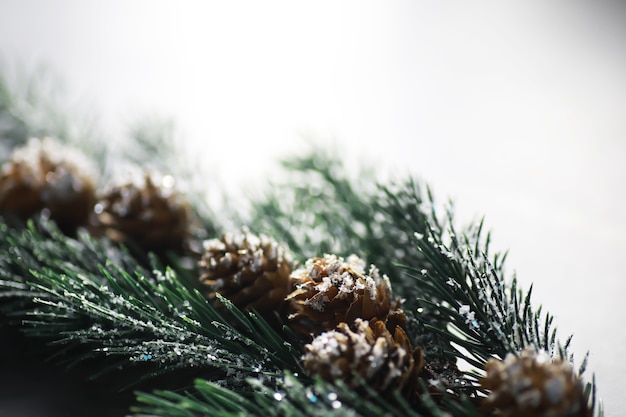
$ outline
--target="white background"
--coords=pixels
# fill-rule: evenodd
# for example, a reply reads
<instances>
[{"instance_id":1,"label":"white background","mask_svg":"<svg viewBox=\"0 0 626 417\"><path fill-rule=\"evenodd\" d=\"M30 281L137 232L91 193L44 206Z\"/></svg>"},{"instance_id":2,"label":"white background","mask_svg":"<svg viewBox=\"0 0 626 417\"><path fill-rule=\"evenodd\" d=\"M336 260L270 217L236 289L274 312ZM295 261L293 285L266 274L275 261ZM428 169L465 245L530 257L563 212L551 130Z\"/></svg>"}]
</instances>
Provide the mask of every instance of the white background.
<instances>
[{"instance_id":1,"label":"white background","mask_svg":"<svg viewBox=\"0 0 626 417\"><path fill-rule=\"evenodd\" d=\"M562 338L573 332L577 358L591 350L590 369L595 371L608 416L625 414L626 400L622 394L626 371L626 343L624 297L626 293L625 255L626 245L626 32L624 8L601 1L585 6L576 2L538 6L531 2L481 4L401 1L284 1L174 2L158 1L2 0L0 7L0 52L7 62L19 62L29 68L45 62L65 80L71 101L98 115L109 136L121 134L126 123L148 113L175 118L187 148L202 156L218 177L245 191L261 184L279 156L291 155L311 139L337 150L351 163L377 164L383 173L399 175L409 171L430 182L440 198L452 197L457 203L459 220L466 221L485 215L497 248L511 250L508 264L527 288L534 281L535 300L556 315Z\"/></svg>"}]
</instances>

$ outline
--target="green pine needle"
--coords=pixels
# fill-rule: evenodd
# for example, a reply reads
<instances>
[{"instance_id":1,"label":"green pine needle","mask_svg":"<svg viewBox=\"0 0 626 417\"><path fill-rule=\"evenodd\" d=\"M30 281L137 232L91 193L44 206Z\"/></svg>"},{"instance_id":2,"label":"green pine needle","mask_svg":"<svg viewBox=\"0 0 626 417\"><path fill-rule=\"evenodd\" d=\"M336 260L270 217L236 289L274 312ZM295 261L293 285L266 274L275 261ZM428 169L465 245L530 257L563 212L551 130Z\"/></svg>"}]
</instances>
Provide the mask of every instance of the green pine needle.
<instances>
[{"instance_id":1,"label":"green pine needle","mask_svg":"<svg viewBox=\"0 0 626 417\"><path fill-rule=\"evenodd\" d=\"M243 313L224 300L230 314L237 317L241 328L234 328L222 312L216 310L196 289L180 280L172 269L147 271L135 263L133 274L126 267L134 263L127 252L114 248L104 241L97 242L85 234L76 240L60 235L51 224L41 223L47 230L53 232L51 237L45 239L32 221L30 227L22 231L1 227L1 244L20 247L19 253L2 247L0 261L8 270L15 270L12 281L0 286L6 290L8 295L31 299L35 305L25 311L22 320L25 332L32 336L47 338L57 344L92 347L90 356L122 356L128 358L128 366L135 362L149 362L171 371L182 368L207 369L220 369L227 372L237 372L244 376L261 374L275 376L285 369L300 371L299 357L301 353L296 341L289 343L259 316ZM86 261L69 264L59 259L79 258ZM98 264L99 253L107 253L107 260L102 264ZM16 285L21 289L20 293L14 292Z\"/></svg>"}]
</instances>

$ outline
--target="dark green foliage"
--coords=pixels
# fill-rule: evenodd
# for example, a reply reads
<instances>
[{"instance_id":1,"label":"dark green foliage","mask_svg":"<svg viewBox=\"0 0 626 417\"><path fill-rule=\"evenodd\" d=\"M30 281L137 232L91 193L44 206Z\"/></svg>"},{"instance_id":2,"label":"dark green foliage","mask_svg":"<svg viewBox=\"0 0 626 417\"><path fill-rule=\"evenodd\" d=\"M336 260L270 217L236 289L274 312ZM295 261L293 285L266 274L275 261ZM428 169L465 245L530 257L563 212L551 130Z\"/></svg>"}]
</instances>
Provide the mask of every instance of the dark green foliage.
<instances>
[{"instance_id":1,"label":"dark green foliage","mask_svg":"<svg viewBox=\"0 0 626 417\"><path fill-rule=\"evenodd\" d=\"M96 241L84 234L77 240L63 236L52 224L31 222L25 230L14 230L2 224L0 228L0 264L2 268L2 285L6 290L3 297L28 299L24 312L17 309L11 314L21 318L25 332L33 336L47 338L55 344L74 346L91 346L90 356L123 356L133 362L147 362L157 364L159 373L182 368L195 368L237 373L241 376L263 374L275 376L285 369L299 371L298 350L285 340L287 336L273 330L260 318L242 313L230 305L226 313L218 313L200 293L171 269L148 271L137 264L127 252L112 246L106 241Z\"/></svg>"},{"instance_id":2,"label":"dark green foliage","mask_svg":"<svg viewBox=\"0 0 626 417\"><path fill-rule=\"evenodd\" d=\"M155 416L170 416L174 417L262 415L267 416L316 416L323 417L330 416L343 417L376 416L419 417L423 415L405 405L395 407L375 397L369 399L359 396L340 382L336 386L320 380L305 385L297 376L287 373L275 389L270 389L259 380L251 379L246 381L253 390L241 393L230 391L205 380L196 380L193 392L180 394L169 391L157 391L152 395L140 393L137 400L145 404L135 408L138 417ZM434 416L445 415L433 406Z\"/></svg>"},{"instance_id":3,"label":"dark green foliage","mask_svg":"<svg viewBox=\"0 0 626 417\"><path fill-rule=\"evenodd\" d=\"M467 226L460 232L455 231L453 205L441 206L436 203L429 189L410 178L403 182L375 187L347 179L339 161L324 153L314 153L307 158L298 159L285 165L296 173L288 176L296 179L280 188L260 206L255 218L265 232L282 238L298 251L308 257L330 252L342 254L357 253L390 277L394 293L403 296L405 311L416 320L408 331L415 342L425 347L427 361L433 359L453 361L460 359L479 370L490 357L503 358L508 353L531 347L569 358L567 350L571 336L563 346L558 343L552 316L532 307L531 298L532 289L525 293L518 286L515 277L508 283L504 276L505 254L489 254L490 234L483 234L483 221ZM476 392L479 373L469 370L464 373L464 383L460 385L459 392L469 394ZM361 182L368 175L360 175Z\"/></svg>"},{"instance_id":4,"label":"dark green foliage","mask_svg":"<svg viewBox=\"0 0 626 417\"><path fill-rule=\"evenodd\" d=\"M271 324L252 312L242 312L222 298L223 308L215 308L198 289L198 274L193 259L171 256L168 268L149 253L140 256L105 239L94 239L83 231L75 239L62 235L53 224L35 218L23 227L13 227L0 220L0 311L28 336L46 341L49 353L68 365L84 361L100 364L94 374L129 374L141 380L158 375L183 376L174 389L136 394L140 404L134 410L138 416L233 416L256 415L281 416L477 416L482 392L478 384L485 361L532 347L569 358L568 343L560 345L550 314L532 306L531 293L520 290L515 279L507 280L503 266L506 254L489 254L490 235L484 232L482 222L456 230L452 205L438 205L429 189L413 178L377 185L370 171L351 178L339 158L316 150L308 156L292 159L284 164L286 182L274 186L266 196L250 203L250 212L233 211L217 216L208 204L206 189L190 187L190 201L202 230L194 236L198 244L203 236L216 237L227 225L244 226L287 243L299 262L328 253L346 257L354 252L389 276L394 294L404 299L403 307L409 318L408 334L414 344L424 347L426 362L467 363L452 380L439 385L448 392L438 392L423 379L419 404L409 406L400 396L387 403L371 392L365 398L338 380L332 384L307 377L301 367L304 342L287 328ZM51 117L45 126L26 116L25 105L38 101L26 93L19 101L4 78L0 78L0 134L7 149L18 144L31 134L53 134L70 143L78 143L60 118ZM177 153L172 125L157 127L150 123L138 125L131 133L131 146L114 158L139 163L147 159L161 161L154 168L183 177L195 176ZM587 384L588 399L595 403L595 384ZM195 178L182 178L192 184ZM101 170L111 169L105 162Z\"/></svg>"},{"instance_id":5,"label":"dark green foliage","mask_svg":"<svg viewBox=\"0 0 626 417\"><path fill-rule=\"evenodd\" d=\"M246 381L251 390L236 392L202 379L196 380L193 389L183 393L177 393L170 391L156 391L152 394L138 393L136 398L143 404L133 408L137 417L160 416L180 417L260 415L267 416L316 416L357 417L378 416L401 417L447 417L451 415L462 417L477 417L481 415L473 403L466 398L459 401L443 400L443 407L427 394L423 396L423 404L419 407L411 407L400 397L392 404L378 397L375 392L370 392L365 397L348 388L340 380L334 385L319 379L304 384L301 377L287 372L275 387L271 388L258 379L250 379Z\"/></svg>"},{"instance_id":6,"label":"dark green foliage","mask_svg":"<svg viewBox=\"0 0 626 417\"><path fill-rule=\"evenodd\" d=\"M116 368L144 362L156 365L145 376L192 368L206 370L205 377L219 382L221 387L198 381L195 391L185 394L164 391L151 396L143 394L138 397L150 407L138 409L156 415L198 415L215 405L225 416L260 408L267 415L287 415L311 404L301 401L306 390L322 389L303 378L283 377L285 371L301 374L302 341L287 331L280 333L256 315L241 312L222 299L229 308L219 314L195 288L193 273L155 266L150 271L140 265L127 251L82 234L76 240L64 236L48 223L31 222L28 228L20 230L1 225L0 260L4 297L29 301L11 312L15 316L23 315L23 330L33 336L49 338L56 345L87 347L75 360L87 357L119 357L127 360L115 363ZM329 171L319 174L301 160L298 183L283 188L259 205L250 226L287 240L300 254L321 255L326 248L342 254L357 252L371 262L389 270L395 293L406 298L405 309L413 315L412 338L425 347L427 360L437 357L452 361L461 358L474 367L464 371L457 387L448 385L455 392L443 404L456 415L473 415L477 412L470 398L478 394L477 378L486 360L531 346L567 356L567 345L558 347L551 316L532 309L529 293L521 293L514 279L509 285L502 277L504 256L488 257L489 235L482 237L482 223L467 228L459 235L453 228L450 208L443 220L438 217L431 197L424 203L420 187L413 181L356 192L346 179L336 181ZM371 405L343 386L341 401L343 411L355 415L406 414L401 403ZM325 176L325 192L316 195L312 223L290 222L310 202L303 197L308 174ZM425 394L420 415L440 415L441 407ZM296 382L301 391L290 388L288 397L273 398L286 381ZM291 189L294 206L282 212L280 198ZM181 406L189 414L171 414L168 407ZM244 377L257 381L242 386ZM340 392L340 382L330 389ZM316 235L307 235L306 231L316 229ZM318 236L331 236L328 242ZM331 216L336 209L341 215Z\"/></svg>"}]
</instances>

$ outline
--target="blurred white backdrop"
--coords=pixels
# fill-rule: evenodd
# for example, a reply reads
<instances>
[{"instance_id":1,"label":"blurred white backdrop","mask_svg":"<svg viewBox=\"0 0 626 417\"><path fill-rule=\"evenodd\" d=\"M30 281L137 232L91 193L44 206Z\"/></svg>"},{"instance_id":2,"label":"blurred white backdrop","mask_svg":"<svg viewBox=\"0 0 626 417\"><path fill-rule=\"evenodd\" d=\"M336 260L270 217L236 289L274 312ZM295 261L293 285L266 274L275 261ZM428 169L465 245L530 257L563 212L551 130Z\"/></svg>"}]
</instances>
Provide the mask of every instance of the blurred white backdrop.
<instances>
[{"instance_id":1,"label":"blurred white backdrop","mask_svg":"<svg viewBox=\"0 0 626 417\"><path fill-rule=\"evenodd\" d=\"M98 113L109 135L121 134L125 124L146 113L172 117L181 129L185 147L197 155L201 154L216 175L245 190L262 184L278 157L290 155L308 143L304 136L340 150L353 166L362 162L379 166L382 173L414 173L431 183L439 197L455 199L459 220L466 221L484 215L494 233L495 247L511 250L508 264L527 288L534 281L535 300L556 315L562 338L574 332L574 349L579 360L591 350L590 369L595 371L608 416L626 414L626 399L621 395L626 373L626 333L619 325L626 320L626 311L620 307L626 292L626 275L623 263L626 245L626 9L615 2L563 3L528 2L479 4L400 1L239 1L221 2L33 0L2 0L0 7L0 55L31 68L45 62L65 80L71 101Z\"/></svg>"}]
</instances>

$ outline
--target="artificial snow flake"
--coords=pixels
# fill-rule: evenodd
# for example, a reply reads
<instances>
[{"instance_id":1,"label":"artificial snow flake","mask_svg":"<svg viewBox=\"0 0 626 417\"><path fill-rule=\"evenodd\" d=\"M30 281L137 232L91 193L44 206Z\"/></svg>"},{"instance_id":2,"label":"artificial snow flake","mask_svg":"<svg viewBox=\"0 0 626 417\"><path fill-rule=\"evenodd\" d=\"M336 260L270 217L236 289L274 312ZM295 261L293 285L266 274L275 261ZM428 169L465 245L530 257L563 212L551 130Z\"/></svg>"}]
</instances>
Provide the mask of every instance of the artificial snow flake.
<instances>
[{"instance_id":1,"label":"artificial snow flake","mask_svg":"<svg viewBox=\"0 0 626 417\"><path fill-rule=\"evenodd\" d=\"M474 327L479 327L479 325L476 319L475 318L475 312L471 310L469 305L462 305L459 309L459 314L466 316L465 317L465 323L470 325Z\"/></svg>"}]
</instances>

